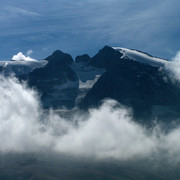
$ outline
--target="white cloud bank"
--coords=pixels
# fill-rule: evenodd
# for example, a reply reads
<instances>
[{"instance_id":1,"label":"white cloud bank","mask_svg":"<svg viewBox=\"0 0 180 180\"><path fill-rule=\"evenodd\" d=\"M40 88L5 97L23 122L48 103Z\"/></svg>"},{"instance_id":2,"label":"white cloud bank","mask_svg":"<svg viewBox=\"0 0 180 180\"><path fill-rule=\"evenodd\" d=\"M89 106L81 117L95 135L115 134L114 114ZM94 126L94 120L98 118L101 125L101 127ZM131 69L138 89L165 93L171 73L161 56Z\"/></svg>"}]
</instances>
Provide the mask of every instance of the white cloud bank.
<instances>
[{"instance_id":1,"label":"white cloud bank","mask_svg":"<svg viewBox=\"0 0 180 180\"><path fill-rule=\"evenodd\" d=\"M0 83L0 135L0 153L15 152L38 152L44 150L53 151L59 153L67 153L71 155L92 157L99 158L114 158L120 160L127 160L137 158L146 158L162 154L168 156L171 160L173 156L179 162L180 145L179 143L180 131L180 126L167 133L163 133L161 129L157 126L150 130L137 123L132 120L130 111L120 106L114 101L110 100L105 102L99 109L90 110L90 114L82 115L78 114L74 116L73 120L69 120L61 117L52 111L46 114L44 114L41 108L37 93L33 90L27 88L25 84L21 84L14 78L10 78L6 79L1 76Z\"/></svg>"},{"instance_id":2,"label":"white cloud bank","mask_svg":"<svg viewBox=\"0 0 180 180\"><path fill-rule=\"evenodd\" d=\"M21 52L19 52L16 56L15 54L12 58L12 60L17 61L36 61L36 60L28 56L31 54L32 54L32 50L30 50L27 52L27 56L26 56Z\"/></svg>"},{"instance_id":3,"label":"white cloud bank","mask_svg":"<svg viewBox=\"0 0 180 180\"><path fill-rule=\"evenodd\" d=\"M168 70L169 74L173 81L174 80L180 82L180 51L178 51L175 56L176 57L173 57L171 62L167 64L166 64L165 68Z\"/></svg>"}]
</instances>

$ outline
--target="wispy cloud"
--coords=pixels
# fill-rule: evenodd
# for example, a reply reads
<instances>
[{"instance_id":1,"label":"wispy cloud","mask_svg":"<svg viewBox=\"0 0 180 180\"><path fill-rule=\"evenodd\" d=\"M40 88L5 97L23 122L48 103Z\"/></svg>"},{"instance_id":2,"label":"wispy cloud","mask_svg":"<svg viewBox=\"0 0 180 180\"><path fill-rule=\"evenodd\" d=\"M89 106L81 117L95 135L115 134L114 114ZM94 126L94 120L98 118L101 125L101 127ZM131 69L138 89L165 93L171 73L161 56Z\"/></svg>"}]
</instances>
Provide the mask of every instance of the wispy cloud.
<instances>
[{"instance_id":1,"label":"wispy cloud","mask_svg":"<svg viewBox=\"0 0 180 180\"><path fill-rule=\"evenodd\" d=\"M27 56L30 56L33 52L32 48L31 50L30 48L26 53Z\"/></svg>"},{"instance_id":2,"label":"wispy cloud","mask_svg":"<svg viewBox=\"0 0 180 180\"><path fill-rule=\"evenodd\" d=\"M15 13L20 15L35 16L41 17L42 15L39 14L39 13L31 11L32 10L23 9L18 7L8 6L3 8L8 11L9 11L9 12L14 14Z\"/></svg>"},{"instance_id":3,"label":"wispy cloud","mask_svg":"<svg viewBox=\"0 0 180 180\"><path fill-rule=\"evenodd\" d=\"M0 101L1 99L0 108L0 153L19 152L43 152L43 148L47 152L54 152L77 156L91 157L97 159L102 159L111 158L124 161L146 158L144 159L152 158L179 162L180 144L179 146L180 128L177 124L176 128L165 132L162 127L156 124L151 130L138 123L133 121L130 110L118 104L115 101L111 100L106 101L99 109L91 109L88 114L83 116L82 113L73 114L73 119L67 119L60 116L51 110L50 112L45 114L41 108L38 94L32 89L27 88L26 84L20 84L16 78L6 78L0 77Z\"/></svg>"},{"instance_id":4,"label":"wispy cloud","mask_svg":"<svg viewBox=\"0 0 180 180\"><path fill-rule=\"evenodd\" d=\"M171 76L172 81L176 81L180 82L180 51L177 51L176 55L174 55L176 56L172 58L172 63L168 63L166 66L166 69L169 73L170 78Z\"/></svg>"}]
</instances>

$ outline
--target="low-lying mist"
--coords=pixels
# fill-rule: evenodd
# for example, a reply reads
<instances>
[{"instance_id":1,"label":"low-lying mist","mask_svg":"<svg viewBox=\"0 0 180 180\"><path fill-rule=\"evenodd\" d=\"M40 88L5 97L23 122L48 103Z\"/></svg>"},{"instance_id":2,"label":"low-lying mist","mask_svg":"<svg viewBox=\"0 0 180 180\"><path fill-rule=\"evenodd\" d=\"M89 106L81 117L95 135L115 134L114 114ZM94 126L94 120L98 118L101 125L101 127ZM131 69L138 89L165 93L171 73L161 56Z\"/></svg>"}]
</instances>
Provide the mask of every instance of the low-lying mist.
<instances>
[{"instance_id":1,"label":"low-lying mist","mask_svg":"<svg viewBox=\"0 0 180 180\"><path fill-rule=\"evenodd\" d=\"M131 110L122 106L113 100L106 100L99 109L91 109L88 113L84 114L80 111L76 113L70 118L64 118L52 110L46 112L42 109L38 94L36 91L27 87L26 83L21 84L15 77L8 78L0 77L0 150L1 154L11 153L34 153L44 151L76 156L91 157L98 159L103 159L130 160L162 156L176 162L180 161L179 152L180 154L180 145L179 141L180 133L180 128L179 126L167 132L166 133L159 124L155 124L154 127L148 128L138 123L133 120Z\"/></svg>"}]
</instances>

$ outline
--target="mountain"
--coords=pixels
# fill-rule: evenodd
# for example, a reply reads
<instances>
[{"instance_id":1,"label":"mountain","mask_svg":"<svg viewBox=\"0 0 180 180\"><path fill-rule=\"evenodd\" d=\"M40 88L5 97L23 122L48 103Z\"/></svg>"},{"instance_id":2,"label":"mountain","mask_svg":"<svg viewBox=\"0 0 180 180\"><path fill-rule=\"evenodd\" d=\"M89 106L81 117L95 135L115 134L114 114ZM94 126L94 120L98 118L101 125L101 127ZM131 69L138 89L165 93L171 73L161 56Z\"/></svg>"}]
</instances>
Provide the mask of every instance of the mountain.
<instances>
[{"instance_id":1,"label":"mountain","mask_svg":"<svg viewBox=\"0 0 180 180\"><path fill-rule=\"evenodd\" d=\"M78 56L75 58L75 63L80 63L81 62L85 63L90 62L91 58L90 59L89 55L85 54L84 55Z\"/></svg>"},{"instance_id":2,"label":"mountain","mask_svg":"<svg viewBox=\"0 0 180 180\"><path fill-rule=\"evenodd\" d=\"M27 80L30 87L35 87L41 95L42 104L44 108L51 108L57 109L64 107L71 109L75 107L78 107L84 110L93 107L98 107L104 99L113 98L123 105L132 108L134 116L137 120L146 119L154 119L156 118L166 120L180 118L179 107L180 109L180 89L178 83L172 81L165 67L171 62L160 58L154 57L146 53L140 51L123 48L105 46L92 58L86 54L76 57L75 62L70 55L59 50L55 51L48 57L41 61L24 63L20 62L16 66L15 62L1 62L0 67L0 71L5 72L14 72L17 77L21 80Z\"/></svg>"},{"instance_id":3,"label":"mountain","mask_svg":"<svg viewBox=\"0 0 180 180\"><path fill-rule=\"evenodd\" d=\"M113 48L106 46L98 52L92 59L90 62L90 66L91 65L95 67L103 68L107 68L106 69L119 62L120 58L124 55L119 51L115 51Z\"/></svg>"},{"instance_id":4,"label":"mountain","mask_svg":"<svg viewBox=\"0 0 180 180\"><path fill-rule=\"evenodd\" d=\"M150 56L150 55L134 50L130 50L123 48L112 48L107 46L99 51L99 53L92 58L91 64L95 66L99 65L100 60L106 69L106 71L98 80L86 95L84 99L82 100L81 105L82 108L87 108L91 107L98 106L102 103L102 100L110 98L115 99L123 105L133 108L134 117L137 119L153 119L157 118L165 120L169 120L169 117L174 119L180 116L178 109L180 101L180 91L179 87L176 83L172 82L167 73L164 67L168 63L172 63L165 60ZM98 61L99 57L101 59ZM108 63L113 62L110 64Z\"/></svg>"},{"instance_id":5,"label":"mountain","mask_svg":"<svg viewBox=\"0 0 180 180\"><path fill-rule=\"evenodd\" d=\"M86 95L82 102L82 107L97 106L101 104L102 100L107 98L111 98L116 100L122 104L132 108L136 118L141 119L152 117L160 116L158 109L164 109L164 113L162 118L167 118L170 114L176 116L178 112L179 105L180 99L180 95L179 97L180 90L178 86L176 86L166 74L165 70L160 70L159 67L154 66L150 65L148 60L146 63L132 60L128 57L122 57L121 59L109 67L105 73L103 74Z\"/></svg>"},{"instance_id":6,"label":"mountain","mask_svg":"<svg viewBox=\"0 0 180 180\"><path fill-rule=\"evenodd\" d=\"M53 54L46 58L48 62L44 67L40 68L38 68L29 73L28 78L27 76L28 83L30 87L36 87L36 88L40 93L42 95L41 98L44 107L47 108L51 107L56 109L63 106L65 107L72 108L75 106L75 98L77 97L77 93L79 84L78 79L76 73L72 70L71 66L74 62L71 56L59 50L58 50L53 53Z\"/></svg>"}]
</instances>

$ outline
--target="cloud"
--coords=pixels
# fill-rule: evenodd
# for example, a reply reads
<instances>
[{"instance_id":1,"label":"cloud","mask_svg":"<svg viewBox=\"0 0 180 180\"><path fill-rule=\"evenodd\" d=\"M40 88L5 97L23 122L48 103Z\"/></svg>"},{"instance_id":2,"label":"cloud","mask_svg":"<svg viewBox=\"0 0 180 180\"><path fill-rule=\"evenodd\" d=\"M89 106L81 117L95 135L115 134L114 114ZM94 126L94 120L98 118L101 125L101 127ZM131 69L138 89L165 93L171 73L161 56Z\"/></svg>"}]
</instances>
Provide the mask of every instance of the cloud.
<instances>
[{"instance_id":1,"label":"cloud","mask_svg":"<svg viewBox=\"0 0 180 180\"><path fill-rule=\"evenodd\" d=\"M180 51L178 51L175 56L176 57L173 57L171 62L166 64L166 65L165 67L169 74L169 75L173 81L177 81L180 82Z\"/></svg>"},{"instance_id":2,"label":"cloud","mask_svg":"<svg viewBox=\"0 0 180 180\"><path fill-rule=\"evenodd\" d=\"M18 54L13 56L12 59L12 60L17 61L37 61L35 59L31 58L31 57L23 55L22 51L21 53L20 51ZM27 53L27 55L30 53L31 54L32 54L32 50L29 50Z\"/></svg>"},{"instance_id":3,"label":"cloud","mask_svg":"<svg viewBox=\"0 0 180 180\"><path fill-rule=\"evenodd\" d=\"M33 53L32 49L29 49L26 53L27 56L29 56Z\"/></svg>"},{"instance_id":4,"label":"cloud","mask_svg":"<svg viewBox=\"0 0 180 180\"><path fill-rule=\"evenodd\" d=\"M100 158L114 158L118 159L123 160L131 159L135 157L145 157L151 154L155 150L156 146L156 141L153 141L155 137L148 136L146 130L139 125L133 122L129 114L128 110L122 107L120 109L116 109L117 104L114 100L110 100L105 102L100 109L95 109L91 111L89 116L87 120L78 122L78 127L70 129L68 133L63 136L60 141L58 141L54 149L61 152L66 152L77 155L81 156L82 155L94 156Z\"/></svg>"},{"instance_id":5,"label":"cloud","mask_svg":"<svg viewBox=\"0 0 180 180\"><path fill-rule=\"evenodd\" d=\"M178 162L180 161L179 155L180 151L179 141L180 131L180 127L178 126L166 133L163 130L160 125L155 125L154 128L149 129L138 123L133 121L130 110L120 105L116 102L112 100L105 101L103 105L98 109L92 109L86 114L82 115L82 113L77 112L70 118L64 118L56 113L52 109L48 112L44 112L41 106L37 92L27 87L26 84L20 84L16 78L8 78L0 77L0 102L0 152L2 153L17 152L22 153L39 152L46 151L78 156L90 157L98 159L111 158L124 161L128 160L166 156L167 159Z\"/></svg>"},{"instance_id":6,"label":"cloud","mask_svg":"<svg viewBox=\"0 0 180 180\"><path fill-rule=\"evenodd\" d=\"M180 61L180 51L178 51L175 56L175 57L172 58L173 61Z\"/></svg>"},{"instance_id":7,"label":"cloud","mask_svg":"<svg viewBox=\"0 0 180 180\"><path fill-rule=\"evenodd\" d=\"M41 15L38 13L25 9L24 9L17 7L12 6L8 6L3 9L5 9L9 11L14 14L15 13L21 15L36 16L40 17Z\"/></svg>"}]
</instances>

